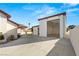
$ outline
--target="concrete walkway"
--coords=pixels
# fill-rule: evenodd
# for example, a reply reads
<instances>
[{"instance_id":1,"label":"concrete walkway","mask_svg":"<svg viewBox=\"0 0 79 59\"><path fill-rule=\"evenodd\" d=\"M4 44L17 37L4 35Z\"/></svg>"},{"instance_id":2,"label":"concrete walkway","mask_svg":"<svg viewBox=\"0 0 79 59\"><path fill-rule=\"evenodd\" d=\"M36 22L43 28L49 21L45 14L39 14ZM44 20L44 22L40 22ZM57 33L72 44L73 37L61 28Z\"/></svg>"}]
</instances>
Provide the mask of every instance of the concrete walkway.
<instances>
[{"instance_id":1,"label":"concrete walkway","mask_svg":"<svg viewBox=\"0 0 79 59\"><path fill-rule=\"evenodd\" d=\"M67 39L60 39L62 40L50 37L47 38L43 37L39 37L35 36L25 37L26 36L20 38L20 39L10 42L9 43L0 45L0 55L7 55L11 56L9 55L15 56L13 55L18 56L47 56L45 55L50 56L74 56L75 54L75 53L69 40Z\"/></svg>"}]
</instances>

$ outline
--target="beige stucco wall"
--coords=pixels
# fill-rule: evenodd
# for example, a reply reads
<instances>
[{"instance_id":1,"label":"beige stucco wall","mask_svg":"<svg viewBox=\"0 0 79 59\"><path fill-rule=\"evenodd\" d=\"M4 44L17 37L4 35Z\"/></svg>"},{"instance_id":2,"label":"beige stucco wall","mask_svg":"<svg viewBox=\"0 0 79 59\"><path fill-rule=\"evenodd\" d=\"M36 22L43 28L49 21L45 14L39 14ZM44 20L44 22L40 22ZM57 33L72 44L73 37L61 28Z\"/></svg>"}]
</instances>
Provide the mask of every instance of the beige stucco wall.
<instances>
[{"instance_id":1,"label":"beige stucco wall","mask_svg":"<svg viewBox=\"0 0 79 59\"><path fill-rule=\"evenodd\" d=\"M65 37L66 27L66 22L67 18L66 20L66 15L60 15L60 19L59 17L60 21L60 37L61 39Z\"/></svg>"},{"instance_id":2,"label":"beige stucco wall","mask_svg":"<svg viewBox=\"0 0 79 59\"><path fill-rule=\"evenodd\" d=\"M66 32L65 33L65 38L70 39L70 31Z\"/></svg>"},{"instance_id":3,"label":"beige stucco wall","mask_svg":"<svg viewBox=\"0 0 79 59\"><path fill-rule=\"evenodd\" d=\"M16 39L17 37L17 31L16 27L17 29L16 25L8 21L7 20L7 16L0 12L0 32L2 32L4 36L5 39L1 41L3 42L7 40L6 39L10 36L8 35L14 35Z\"/></svg>"},{"instance_id":4,"label":"beige stucco wall","mask_svg":"<svg viewBox=\"0 0 79 59\"><path fill-rule=\"evenodd\" d=\"M17 33L21 33L19 34L22 35L26 34L27 28L23 29L19 28L18 30L17 28Z\"/></svg>"},{"instance_id":5,"label":"beige stucco wall","mask_svg":"<svg viewBox=\"0 0 79 59\"><path fill-rule=\"evenodd\" d=\"M39 32L38 27L33 27L33 35L38 35Z\"/></svg>"},{"instance_id":6,"label":"beige stucco wall","mask_svg":"<svg viewBox=\"0 0 79 59\"><path fill-rule=\"evenodd\" d=\"M75 27L74 29L70 30L70 39L74 49L77 56L79 56L79 26Z\"/></svg>"},{"instance_id":7,"label":"beige stucco wall","mask_svg":"<svg viewBox=\"0 0 79 59\"><path fill-rule=\"evenodd\" d=\"M47 37L47 22L45 21L39 21L39 25L40 23L39 28L39 36Z\"/></svg>"},{"instance_id":8,"label":"beige stucco wall","mask_svg":"<svg viewBox=\"0 0 79 59\"><path fill-rule=\"evenodd\" d=\"M19 27L17 30L17 33L20 33L20 35L22 31Z\"/></svg>"},{"instance_id":9,"label":"beige stucco wall","mask_svg":"<svg viewBox=\"0 0 79 59\"><path fill-rule=\"evenodd\" d=\"M7 22L7 18L4 14L0 13L0 33L1 31L5 38L5 34L7 29L7 24L6 26ZM0 42L5 42L6 41L6 37L4 40L0 40Z\"/></svg>"},{"instance_id":10,"label":"beige stucco wall","mask_svg":"<svg viewBox=\"0 0 79 59\"><path fill-rule=\"evenodd\" d=\"M0 13L0 32L2 32L3 34L7 31L6 30L7 24L6 26L7 22L7 18L4 14Z\"/></svg>"},{"instance_id":11,"label":"beige stucco wall","mask_svg":"<svg viewBox=\"0 0 79 59\"><path fill-rule=\"evenodd\" d=\"M6 33L5 34L7 35L5 35L7 39L10 35L12 35L16 36L14 37L17 38L17 26L14 24L8 21L7 22L6 26L7 25Z\"/></svg>"}]
</instances>

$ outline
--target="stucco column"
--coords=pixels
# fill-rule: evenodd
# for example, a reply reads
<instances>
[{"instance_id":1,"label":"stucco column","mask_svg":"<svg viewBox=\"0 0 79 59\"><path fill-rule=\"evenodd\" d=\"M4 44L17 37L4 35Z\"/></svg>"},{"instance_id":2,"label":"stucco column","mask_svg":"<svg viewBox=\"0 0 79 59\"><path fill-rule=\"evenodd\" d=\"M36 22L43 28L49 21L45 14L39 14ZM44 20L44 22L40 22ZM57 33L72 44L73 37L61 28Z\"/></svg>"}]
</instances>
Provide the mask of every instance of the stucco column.
<instances>
[{"instance_id":1,"label":"stucco column","mask_svg":"<svg viewBox=\"0 0 79 59\"><path fill-rule=\"evenodd\" d=\"M40 22L39 31L39 36L47 37L47 21L40 21L39 24Z\"/></svg>"},{"instance_id":2,"label":"stucco column","mask_svg":"<svg viewBox=\"0 0 79 59\"><path fill-rule=\"evenodd\" d=\"M60 37L61 39L64 38L65 32L65 19L63 15L61 15L60 18Z\"/></svg>"}]
</instances>

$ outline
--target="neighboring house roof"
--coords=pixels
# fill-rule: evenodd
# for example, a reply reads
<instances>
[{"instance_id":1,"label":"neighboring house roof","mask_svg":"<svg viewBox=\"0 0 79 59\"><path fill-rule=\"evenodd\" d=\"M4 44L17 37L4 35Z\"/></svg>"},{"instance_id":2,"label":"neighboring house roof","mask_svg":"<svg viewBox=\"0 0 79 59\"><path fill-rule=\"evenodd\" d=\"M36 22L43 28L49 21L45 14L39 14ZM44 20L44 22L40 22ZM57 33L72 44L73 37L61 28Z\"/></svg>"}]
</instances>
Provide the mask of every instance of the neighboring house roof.
<instances>
[{"instance_id":1,"label":"neighboring house roof","mask_svg":"<svg viewBox=\"0 0 79 59\"><path fill-rule=\"evenodd\" d=\"M27 26L20 24L17 23L13 21L8 19L8 21L14 24L19 28L27 28Z\"/></svg>"},{"instance_id":2,"label":"neighboring house roof","mask_svg":"<svg viewBox=\"0 0 79 59\"><path fill-rule=\"evenodd\" d=\"M11 16L5 12L1 10L0 11L0 12L4 14L8 17L7 20L8 21L16 25L17 27L22 28L27 28L27 26L20 24L17 23L9 19Z\"/></svg>"},{"instance_id":3,"label":"neighboring house roof","mask_svg":"<svg viewBox=\"0 0 79 59\"><path fill-rule=\"evenodd\" d=\"M13 21L8 19L8 21L16 25L17 26L19 26L19 24Z\"/></svg>"},{"instance_id":4,"label":"neighboring house roof","mask_svg":"<svg viewBox=\"0 0 79 59\"><path fill-rule=\"evenodd\" d=\"M32 30L32 28L30 28L26 31L29 32L33 31Z\"/></svg>"},{"instance_id":5,"label":"neighboring house roof","mask_svg":"<svg viewBox=\"0 0 79 59\"><path fill-rule=\"evenodd\" d=\"M18 28L26 28L28 27L22 24L19 24Z\"/></svg>"},{"instance_id":6,"label":"neighboring house roof","mask_svg":"<svg viewBox=\"0 0 79 59\"><path fill-rule=\"evenodd\" d=\"M12 17L10 15L5 12L1 10L0 11L0 12L4 14L9 18Z\"/></svg>"},{"instance_id":7,"label":"neighboring house roof","mask_svg":"<svg viewBox=\"0 0 79 59\"><path fill-rule=\"evenodd\" d=\"M33 33L33 28L36 27L40 28L39 27L39 25L35 25L37 26L33 26L31 29Z\"/></svg>"},{"instance_id":8,"label":"neighboring house roof","mask_svg":"<svg viewBox=\"0 0 79 59\"><path fill-rule=\"evenodd\" d=\"M39 27L39 25L35 25L37 26L33 26L32 28L37 27Z\"/></svg>"},{"instance_id":9,"label":"neighboring house roof","mask_svg":"<svg viewBox=\"0 0 79 59\"><path fill-rule=\"evenodd\" d=\"M62 15L66 15L66 12L62 12L64 13L61 13L54 15L42 18L38 19L39 21L45 19L56 16Z\"/></svg>"}]
</instances>

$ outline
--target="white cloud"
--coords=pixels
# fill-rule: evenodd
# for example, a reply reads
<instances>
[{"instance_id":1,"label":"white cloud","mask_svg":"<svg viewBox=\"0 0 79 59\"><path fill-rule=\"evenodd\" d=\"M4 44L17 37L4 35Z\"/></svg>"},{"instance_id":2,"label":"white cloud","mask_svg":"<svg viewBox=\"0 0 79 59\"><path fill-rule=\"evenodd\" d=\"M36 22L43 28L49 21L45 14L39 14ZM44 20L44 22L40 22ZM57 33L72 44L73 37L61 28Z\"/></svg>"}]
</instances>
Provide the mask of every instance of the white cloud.
<instances>
[{"instance_id":1,"label":"white cloud","mask_svg":"<svg viewBox=\"0 0 79 59\"><path fill-rule=\"evenodd\" d=\"M35 7L35 5L31 5L29 6L25 5L27 6L23 6L23 10L24 8L27 12L27 10L32 11L31 14L33 16L35 16L39 18L43 18L42 17L51 15L57 11L54 7L50 7L49 5L43 4L40 8L38 4L38 7Z\"/></svg>"},{"instance_id":2,"label":"white cloud","mask_svg":"<svg viewBox=\"0 0 79 59\"><path fill-rule=\"evenodd\" d=\"M36 17L41 18L52 14L57 11L56 10L54 7L51 7L47 5L43 5L40 9L35 10L34 14L35 12L35 15L39 15Z\"/></svg>"},{"instance_id":3,"label":"white cloud","mask_svg":"<svg viewBox=\"0 0 79 59\"><path fill-rule=\"evenodd\" d=\"M51 15L57 11L55 10L47 9L49 10L42 10L42 11L39 15L38 13L38 18L41 18ZM45 12L44 13L44 11L45 11Z\"/></svg>"},{"instance_id":4,"label":"white cloud","mask_svg":"<svg viewBox=\"0 0 79 59\"><path fill-rule=\"evenodd\" d=\"M68 12L71 12L79 10L79 8L74 8L79 4L75 3L64 3L60 8L59 10L64 10Z\"/></svg>"},{"instance_id":5,"label":"white cloud","mask_svg":"<svg viewBox=\"0 0 79 59\"><path fill-rule=\"evenodd\" d=\"M77 6L79 4L75 3L71 3L68 5L73 6Z\"/></svg>"},{"instance_id":6,"label":"white cloud","mask_svg":"<svg viewBox=\"0 0 79 59\"><path fill-rule=\"evenodd\" d=\"M71 9L68 9L67 12L71 12L79 10L79 8L75 8Z\"/></svg>"},{"instance_id":7,"label":"white cloud","mask_svg":"<svg viewBox=\"0 0 79 59\"><path fill-rule=\"evenodd\" d=\"M64 8L68 9L72 7L74 7L78 5L77 3L64 3L61 7L60 9L66 9Z\"/></svg>"},{"instance_id":8,"label":"white cloud","mask_svg":"<svg viewBox=\"0 0 79 59\"><path fill-rule=\"evenodd\" d=\"M37 5L30 4L26 4L26 5L22 7L25 11L26 10L33 11L37 9L35 6Z\"/></svg>"},{"instance_id":9,"label":"white cloud","mask_svg":"<svg viewBox=\"0 0 79 59\"><path fill-rule=\"evenodd\" d=\"M37 16L39 18L37 19L45 17L47 15L42 14Z\"/></svg>"},{"instance_id":10,"label":"white cloud","mask_svg":"<svg viewBox=\"0 0 79 59\"><path fill-rule=\"evenodd\" d=\"M55 12L57 10L49 10L45 13L48 14L50 14Z\"/></svg>"}]
</instances>

